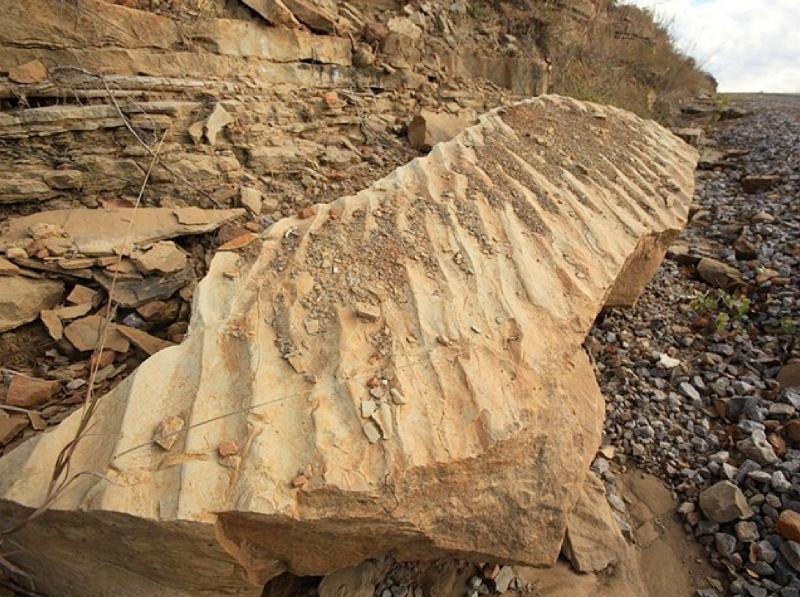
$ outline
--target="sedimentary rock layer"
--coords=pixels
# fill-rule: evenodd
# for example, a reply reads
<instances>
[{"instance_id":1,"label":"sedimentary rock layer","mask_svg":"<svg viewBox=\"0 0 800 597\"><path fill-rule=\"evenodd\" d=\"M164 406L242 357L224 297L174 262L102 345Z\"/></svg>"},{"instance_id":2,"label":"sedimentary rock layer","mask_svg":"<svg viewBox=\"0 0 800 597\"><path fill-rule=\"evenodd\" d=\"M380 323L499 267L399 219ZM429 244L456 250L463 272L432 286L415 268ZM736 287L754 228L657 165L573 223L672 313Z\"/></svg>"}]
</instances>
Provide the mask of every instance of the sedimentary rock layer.
<instances>
[{"instance_id":1,"label":"sedimentary rock layer","mask_svg":"<svg viewBox=\"0 0 800 597\"><path fill-rule=\"evenodd\" d=\"M558 97L545 97L486 114L472 127L356 195L316 207L311 217L281 219L241 253L219 252L197 292L189 335L182 345L158 352L112 393L102 398L89 433L76 449L69 474L92 473L76 478L48 511L17 533L15 561L36 573L41 587L57 594L257 594L264 581L285 570L301 575L322 574L389 552L401 558L424 558L452 554L471 559L547 566L555 561L601 434L603 402L581 344L596 315L617 289L622 302L634 301L650 272L630 265L657 259L685 222L692 193L696 151L654 123L622 111ZM51 432L34 438L0 460L0 511L7 520L43 504L55 456L75 434L79 412ZM151 443L169 416L185 422L175 442Z\"/></svg>"}]
</instances>

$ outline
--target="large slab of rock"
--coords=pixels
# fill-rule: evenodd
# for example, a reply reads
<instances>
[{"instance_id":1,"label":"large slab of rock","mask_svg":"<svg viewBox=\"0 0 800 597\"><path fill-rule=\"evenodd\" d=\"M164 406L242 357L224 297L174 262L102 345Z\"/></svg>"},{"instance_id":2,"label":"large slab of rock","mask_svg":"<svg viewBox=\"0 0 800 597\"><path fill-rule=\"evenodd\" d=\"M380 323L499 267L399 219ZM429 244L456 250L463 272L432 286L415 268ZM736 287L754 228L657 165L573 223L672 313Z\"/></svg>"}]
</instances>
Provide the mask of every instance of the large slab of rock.
<instances>
[{"instance_id":1,"label":"large slab of rock","mask_svg":"<svg viewBox=\"0 0 800 597\"><path fill-rule=\"evenodd\" d=\"M85 255L112 255L119 251L127 252L133 247L176 237L209 232L244 214L244 209L205 210L193 207L181 208L153 208L69 209L38 212L34 214L10 219L0 227L0 249L17 246L29 239L31 232L35 227L45 225L55 227L70 239L75 250Z\"/></svg>"},{"instance_id":2,"label":"large slab of rock","mask_svg":"<svg viewBox=\"0 0 800 597\"><path fill-rule=\"evenodd\" d=\"M89 435L79 442L69 471L78 476L45 513L16 533L14 561L30 570L41 588L55 594L259 594L264 582L279 574L322 575L386 553L411 560L453 555L467 559L541 566L555 563L602 431L603 401L581 342L621 275L643 245L667 247L687 218L697 152L657 125L620 110L546 96L485 114L479 123L359 193L315 208L311 217L283 219L267 230L260 250L220 251L197 290L190 330L183 344L160 351L100 402ZM52 431L29 440L0 459L0 517L20 517L44 502L55 458L76 433L78 418L73 415ZM154 442L154 432L173 415L186 422L169 451Z\"/></svg>"}]
</instances>

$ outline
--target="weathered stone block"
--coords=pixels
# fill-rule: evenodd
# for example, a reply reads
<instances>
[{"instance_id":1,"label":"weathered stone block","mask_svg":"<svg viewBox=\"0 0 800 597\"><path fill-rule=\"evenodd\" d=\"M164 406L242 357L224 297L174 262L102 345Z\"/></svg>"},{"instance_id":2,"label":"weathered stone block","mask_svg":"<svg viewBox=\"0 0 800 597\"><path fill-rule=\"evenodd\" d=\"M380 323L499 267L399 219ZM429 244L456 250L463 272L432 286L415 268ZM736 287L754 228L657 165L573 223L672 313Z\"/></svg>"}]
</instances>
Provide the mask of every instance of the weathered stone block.
<instances>
[{"instance_id":1,"label":"weathered stone block","mask_svg":"<svg viewBox=\"0 0 800 597\"><path fill-rule=\"evenodd\" d=\"M602 431L603 401L581 343L641 239L672 235L686 223L697 152L657 125L620 110L548 96L488 113L474 126L359 193L316 208L309 217L281 219L268 229L257 257L220 251L197 290L191 327L184 344L160 351L98 404L90 434L77 445L70 471L78 476L45 513L16 533L14 561L37 575L40 588L61 595L159 592L166 595L259 594L265 581L285 571L300 575L322 575L389 552L400 558L421 559L453 555L466 559L543 566L555 563ZM0 516L17 518L44 503L54 460L77 430L78 412L52 431L33 438L0 459ZM154 433L168 416L180 416L187 424L168 453L154 442ZM223 441L240 447L233 457L220 453ZM360 317L358 304L372 305L376 317ZM648 190L670 182L658 197Z\"/></svg>"}]
</instances>

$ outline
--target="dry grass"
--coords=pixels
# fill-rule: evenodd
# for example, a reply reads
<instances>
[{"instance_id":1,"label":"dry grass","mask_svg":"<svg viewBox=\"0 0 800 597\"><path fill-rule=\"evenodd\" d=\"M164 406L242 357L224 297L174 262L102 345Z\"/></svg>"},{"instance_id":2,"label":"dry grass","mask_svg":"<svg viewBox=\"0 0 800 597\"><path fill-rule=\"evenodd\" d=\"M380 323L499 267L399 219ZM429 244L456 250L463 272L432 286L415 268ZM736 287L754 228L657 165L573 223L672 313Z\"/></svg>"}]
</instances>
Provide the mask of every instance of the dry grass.
<instances>
[{"instance_id":1,"label":"dry grass","mask_svg":"<svg viewBox=\"0 0 800 597\"><path fill-rule=\"evenodd\" d=\"M672 23L658 19L646 10L609 1L607 8L607 18L596 18L585 25L589 30L576 25L574 19L563 10L550 10L545 30L538 33L541 46L555 65L552 91L581 99L613 104L633 111L642 116L669 121L674 106L681 100L703 93L714 93L714 80L701 70L693 59L680 51L677 46ZM553 0L543 0L533 6L553 9Z\"/></svg>"}]
</instances>

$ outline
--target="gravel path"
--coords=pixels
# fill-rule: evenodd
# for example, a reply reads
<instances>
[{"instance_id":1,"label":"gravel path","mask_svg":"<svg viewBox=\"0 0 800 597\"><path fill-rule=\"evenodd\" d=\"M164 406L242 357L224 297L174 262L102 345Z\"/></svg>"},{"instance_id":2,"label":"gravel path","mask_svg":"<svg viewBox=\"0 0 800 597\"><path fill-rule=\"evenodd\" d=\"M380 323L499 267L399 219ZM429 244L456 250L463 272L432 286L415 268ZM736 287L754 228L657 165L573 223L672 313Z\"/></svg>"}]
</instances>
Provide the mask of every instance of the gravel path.
<instances>
[{"instance_id":1,"label":"gravel path","mask_svg":"<svg viewBox=\"0 0 800 597\"><path fill-rule=\"evenodd\" d=\"M607 404L606 443L615 448L593 464L613 487L615 469L633 464L663 478L679 495L686 528L706 547L712 565L723 572L729 584L697 592L705 596L724 594L799 596L800 591L800 348L796 342L800 305L800 96L737 96L733 103L753 112L744 118L719 123L712 132L713 151L705 151L691 221L635 309L626 311L612 310L600 318L586 345L595 358Z\"/></svg>"}]
</instances>

